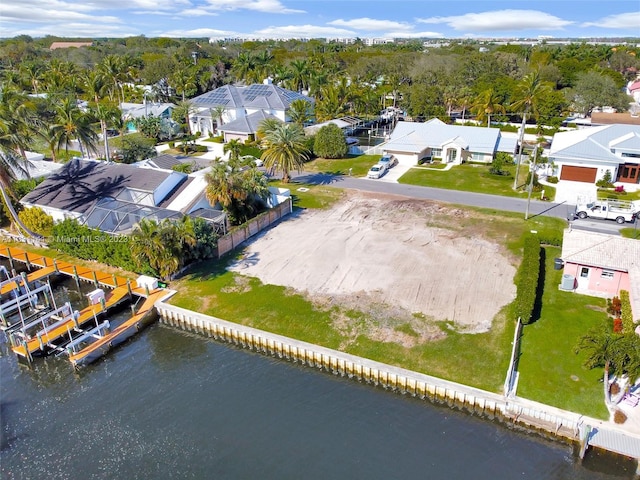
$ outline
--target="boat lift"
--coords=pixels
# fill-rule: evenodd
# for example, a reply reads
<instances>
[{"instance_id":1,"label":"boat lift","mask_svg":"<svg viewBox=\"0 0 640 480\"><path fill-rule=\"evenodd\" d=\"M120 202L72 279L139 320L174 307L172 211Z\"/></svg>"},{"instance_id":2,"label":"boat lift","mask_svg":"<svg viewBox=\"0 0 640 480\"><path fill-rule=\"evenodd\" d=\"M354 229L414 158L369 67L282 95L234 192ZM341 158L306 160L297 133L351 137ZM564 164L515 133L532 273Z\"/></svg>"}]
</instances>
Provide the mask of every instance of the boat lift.
<instances>
[{"instance_id":1,"label":"boat lift","mask_svg":"<svg viewBox=\"0 0 640 480\"><path fill-rule=\"evenodd\" d=\"M10 328L18 322L10 323L9 315L18 310L19 318L19 322L24 323L24 319L23 308L36 308L38 301L38 294L44 292L47 303L49 298L54 298L51 289L50 284L43 285L34 289L30 289L26 281L23 285L25 293L19 294L16 297L5 302L0 305L0 320L4 326L1 328L5 329ZM50 297L46 296L49 292Z\"/></svg>"}]
</instances>

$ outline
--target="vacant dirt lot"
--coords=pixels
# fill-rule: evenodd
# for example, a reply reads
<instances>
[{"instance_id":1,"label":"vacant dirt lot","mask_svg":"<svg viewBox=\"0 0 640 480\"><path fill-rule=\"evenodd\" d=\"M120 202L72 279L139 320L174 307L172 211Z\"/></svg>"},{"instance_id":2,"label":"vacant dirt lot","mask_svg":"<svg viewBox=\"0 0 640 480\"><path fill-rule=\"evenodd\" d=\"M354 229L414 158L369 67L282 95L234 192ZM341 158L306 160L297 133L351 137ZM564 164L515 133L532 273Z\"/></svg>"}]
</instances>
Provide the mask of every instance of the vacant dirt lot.
<instances>
[{"instance_id":1,"label":"vacant dirt lot","mask_svg":"<svg viewBox=\"0 0 640 480\"><path fill-rule=\"evenodd\" d=\"M435 217L455 225L457 217L469 215L462 210L432 202L393 197L382 198L363 193L353 193L329 210L304 211L260 235L247 246L241 259L230 267L232 271L261 279L265 283L286 286L308 295L320 305L337 305L362 311L369 322L366 335L379 339L409 345L444 335L430 320L449 321L456 330L470 333L488 331L497 312L515 297L514 275L515 269L499 245L474 236L464 237L452 230L430 227ZM335 326L346 334L363 333L354 331L353 323L344 318L335 318ZM409 322L408 335L399 325Z\"/></svg>"}]
</instances>

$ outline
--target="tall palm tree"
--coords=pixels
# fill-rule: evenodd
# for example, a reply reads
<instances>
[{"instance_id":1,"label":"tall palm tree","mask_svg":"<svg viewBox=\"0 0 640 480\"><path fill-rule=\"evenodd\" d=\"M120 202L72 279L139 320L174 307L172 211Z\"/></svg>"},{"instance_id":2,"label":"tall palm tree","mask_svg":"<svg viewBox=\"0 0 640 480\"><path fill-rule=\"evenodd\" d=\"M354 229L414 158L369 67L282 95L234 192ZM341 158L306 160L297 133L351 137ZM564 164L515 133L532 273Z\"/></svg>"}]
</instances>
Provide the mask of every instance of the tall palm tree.
<instances>
[{"instance_id":1,"label":"tall palm tree","mask_svg":"<svg viewBox=\"0 0 640 480\"><path fill-rule=\"evenodd\" d=\"M90 104L90 110L93 117L99 121L104 147L104 157L108 162L111 158L108 131L109 126L114 126L118 125L118 122L121 117L121 110L116 106L105 101Z\"/></svg>"},{"instance_id":2,"label":"tall palm tree","mask_svg":"<svg viewBox=\"0 0 640 480\"><path fill-rule=\"evenodd\" d=\"M37 122L35 105L27 96L20 93L13 89L4 87L0 89L0 150L5 153L14 152L18 154L22 159L24 163L24 170L28 177L28 163L26 152L32 143L36 128Z\"/></svg>"},{"instance_id":3,"label":"tall palm tree","mask_svg":"<svg viewBox=\"0 0 640 480\"><path fill-rule=\"evenodd\" d=\"M304 60L295 60L290 63L289 66L291 73L290 85L292 90L300 92L309 86L310 71L308 61Z\"/></svg>"},{"instance_id":4,"label":"tall palm tree","mask_svg":"<svg viewBox=\"0 0 640 480\"><path fill-rule=\"evenodd\" d=\"M223 117L226 112L226 107L222 106L217 106L210 109L210 113L213 119L214 117L216 121L216 131L217 131L219 127L223 125Z\"/></svg>"},{"instance_id":5,"label":"tall palm tree","mask_svg":"<svg viewBox=\"0 0 640 480\"><path fill-rule=\"evenodd\" d=\"M584 352L588 355L584 363L587 368L604 367L604 387L605 399L609 402L609 382L610 372L618 370L622 374L622 359L624 347L624 339L623 335L613 332L608 325L603 323L600 327L593 328L580 338L576 352Z\"/></svg>"},{"instance_id":6,"label":"tall palm tree","mask_svg":"<svg viewBox=\"0 0 640 480\"><path fill-rule=\"evenodd\" d=\"M221 162L219 160L213 164L211 171L206 175L207 185L205 192L206 197L212 205L219 203L228 215L232 224L239 224L245 222L257 212L260 202L264 202L268 198L269 192L267 178L257 169L253 163L244 162L240 159L231 159L227 162Z\"/></svg>"},{"instance_id":7,"label":"tall palm tree","mask_svg":"<svg viewBox=\"0 0 640 480\"><path fill-rule=\"evenodd\" d=\"M174 71L169 78L170 83L175 87L176 92L180 94L183 102L186 100L186 95L188 94L192 95L197 89L196 75L192 70L190 65L180 65Z\"/></svg>"},{"instance_id":8,"label":"tall palm tree","mask_svg":"<svg viewBox=\"0 0 640 480\"><path fill-rule=\"evenodd\" d=\"M282 123L266 133L262 141L264 151L261 157L264 162L265 167L270 170L271 174L277 172L281 172L284 184L290 182L290 170L296 170L300 172L305 161L309 158L309 154L304 144L304 131L299 125L290 123Z\"/></svg>"},{"instance_id":9,"label":"tall palm tree","mask_svg":"<svg viewBox=\"0 0 640 480\"><path fill-rule=\"evenodd\" d=\"M487 126L490 127L491 123L491 116L495 113L505 113L505 109L501 102L503 101L493 88L489 88L481 93L478 97L476 101L471 107L472 110L480 121L483 122L486 117L487 121Z\"/></svg>"},{"instance_id":10,"label":"tall palm tree","mask_svg":"<svg viewBox=\"0 0 640 480\"><path fill-rule=\"evenodd\" d=\"M311 103L304 99L300 98L291 102L288 113L290 120L294 123L302 126L309 121L312 115L312 107Z\"/></svg>"},{"instance_id":11,"label":"tall palm tree","mask_svg":"<svg viewBox=\"0 0 640 480\"><path fill-rule=\"evenodd\" d=\"M91 151L95 152L98 137L92 125L93 119L89 114L82 111L73 99L65 97L56 108L55 124L51 126L52 134L58 139L57 148L59 149L64 146L67 157L69 148L74 140L78 141L80 148L81 154L84 154L83 145L88 154Z\"/></svg>"},{"instance_id":12,"label":"tall palm tree","mask_svg":"<svg viewBox=\"0 0 640 480\"><path fill-rule=\"evenodd\" d=\"M255 61L253 57L250 53L243 52L239 54L237 58L232 62L232 66L231 70L237 80L242 81L248 78L255 67Z\"/></svg>"},{"instance_id":13,"label":"tall palm tree","mask_svg":"<svg viewBox=\"0 0 640 480\"><path fill-rule=\"evenodd\" d=\"M538 105L552 90L551 84L542 80L539 71L535 71L526 75L516 86L516 98L518 99L511 104L511 108L517 111L523 108L522 115L522 122L520 130L519 141L518 158L516 164L516 171L513 188L517 188L518 177L522 154L527 115L531 112L537 117L538 113Z\"/></svg>"},{"instance_id":14,"label":"tall palm tree","mask_svg":"<svg viewBox=\"0 0 640 480\"><path fill-rule=\"evenodd\" d=\"M229 152L229 161L237 161L240 157L240 152L242 148L242 145L238 139L232 139L224 145L223 150L224 154L225 153Z\"/></svg>"}]
</instances>

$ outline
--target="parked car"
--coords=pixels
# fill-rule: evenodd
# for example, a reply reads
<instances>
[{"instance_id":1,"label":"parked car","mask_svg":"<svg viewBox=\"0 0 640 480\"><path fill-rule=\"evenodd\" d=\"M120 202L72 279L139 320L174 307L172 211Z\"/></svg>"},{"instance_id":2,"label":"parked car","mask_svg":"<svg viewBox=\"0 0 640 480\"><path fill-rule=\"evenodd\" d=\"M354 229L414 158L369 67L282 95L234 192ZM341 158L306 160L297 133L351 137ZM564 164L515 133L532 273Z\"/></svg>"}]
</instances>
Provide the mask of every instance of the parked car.
<instances>
[{"instance_id":1,"label":"parked car","mask_svg":"<svg viewBox=\"0 0 640 480\"><path fill-rule=\"evenodd\" d=\"M384 164L378 163L378 164L374 165L370 168L368 172L367 177L373 179L377 179L383 176L386 172L386 167Z\"/></svg>"},{"instance_id":2,"label":"parked car","mask_svg":"<svg viewBox=\"0 0 640 480\"><path fill-rule=\"evenodd\" d=\"M379 163L385 165L387 170L393 167L393 166L397 165L398 161L396 157L392 155L384 155L379 161Z\"/></svg>"}]
</instances>

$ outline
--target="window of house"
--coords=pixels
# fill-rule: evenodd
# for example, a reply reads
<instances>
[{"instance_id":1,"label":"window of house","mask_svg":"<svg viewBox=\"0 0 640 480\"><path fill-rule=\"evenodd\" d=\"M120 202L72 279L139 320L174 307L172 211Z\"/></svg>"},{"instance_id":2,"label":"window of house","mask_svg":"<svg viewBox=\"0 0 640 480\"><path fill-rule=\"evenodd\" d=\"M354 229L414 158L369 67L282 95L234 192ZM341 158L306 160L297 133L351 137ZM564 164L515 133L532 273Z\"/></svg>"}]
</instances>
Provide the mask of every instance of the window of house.
<instances>
[{"instance_id":1,"label":"window of house","mask_svg":"<svg viewBox=\"0 0 640 480\"><path fill-rule=\"evenodd\" d=\"M612 270L602 270L601 277L603 278L612 279L614 276L614 271Z\"/></svg>"},{"instance_id":2,"label":"window of house","mask_svg":"<svg viewBox=\"0 0 640 480\"><path fill-rule=\"evenodd\" d=\"M442 153L442 149L438 148L432 148L431 151L431 156L434 157L441 157Z\"/></svg>"},{"instance_id":3,"label":"window of house","mask_svg":"<svg viewBox=\"0 0 640 480\"><path fill-rule=\"evenodd\" d=\"M587 278L589 274L589 268L583 267L582 267L580 271L580 277L583 278Z\"/></svg>"}]
</instances>

